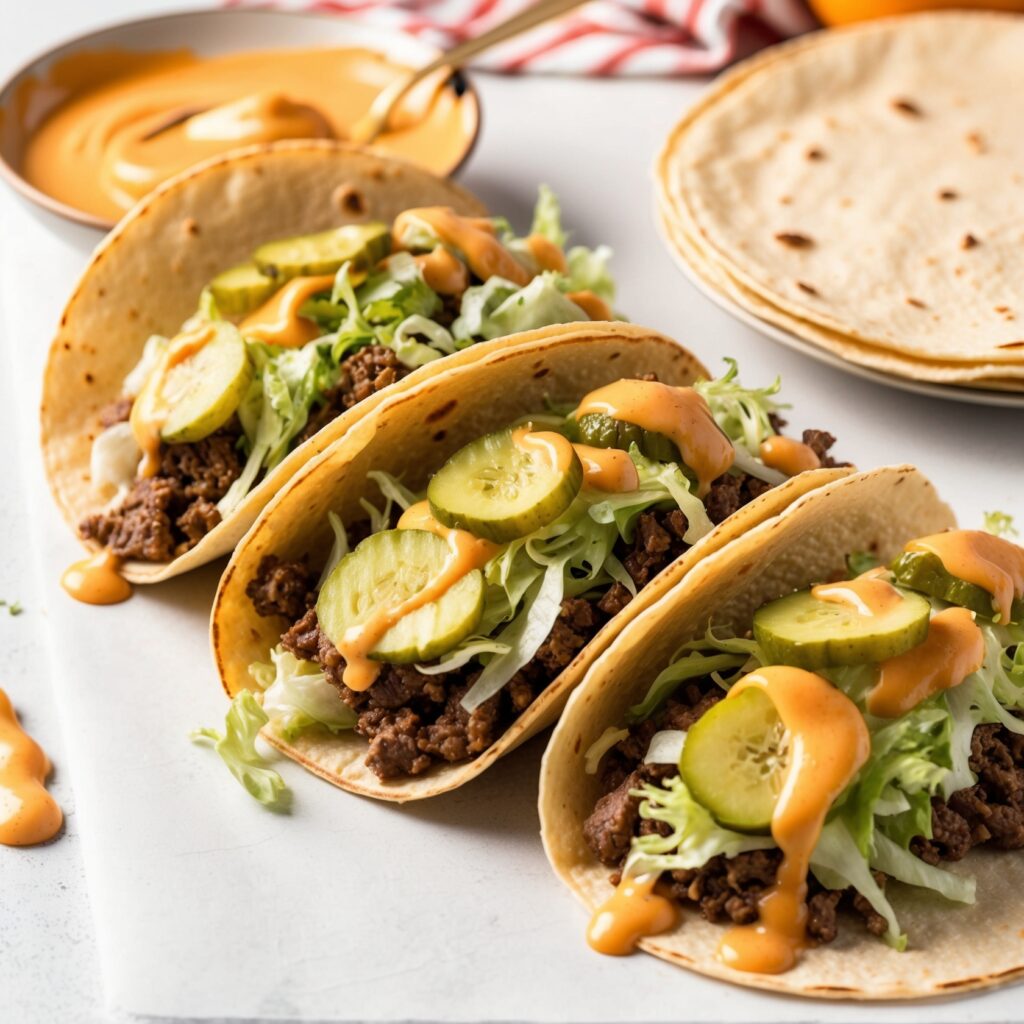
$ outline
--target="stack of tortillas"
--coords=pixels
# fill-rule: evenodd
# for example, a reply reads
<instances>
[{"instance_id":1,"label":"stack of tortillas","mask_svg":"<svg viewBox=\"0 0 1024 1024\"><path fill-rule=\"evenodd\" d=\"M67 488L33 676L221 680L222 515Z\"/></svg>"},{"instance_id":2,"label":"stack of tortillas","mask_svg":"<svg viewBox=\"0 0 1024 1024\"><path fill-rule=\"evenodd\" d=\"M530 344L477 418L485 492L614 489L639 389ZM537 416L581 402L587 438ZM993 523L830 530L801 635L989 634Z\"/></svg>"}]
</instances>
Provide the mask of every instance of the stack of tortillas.
<instances>
[{"instance_id":1,"label":"stack of tortillas","mask_svg":"<svg viewBox=\"0 0 1024 1024\"><path fill-rule=\"evenodd\" d=\"M1024 16L954 12L891 19L845 30L818 33L763 53L724 76L675 128L658 160L659 209L665 236L700 284L764 321L849 363L919 381L1024 393Z\"/></svg>"}]
</instances>

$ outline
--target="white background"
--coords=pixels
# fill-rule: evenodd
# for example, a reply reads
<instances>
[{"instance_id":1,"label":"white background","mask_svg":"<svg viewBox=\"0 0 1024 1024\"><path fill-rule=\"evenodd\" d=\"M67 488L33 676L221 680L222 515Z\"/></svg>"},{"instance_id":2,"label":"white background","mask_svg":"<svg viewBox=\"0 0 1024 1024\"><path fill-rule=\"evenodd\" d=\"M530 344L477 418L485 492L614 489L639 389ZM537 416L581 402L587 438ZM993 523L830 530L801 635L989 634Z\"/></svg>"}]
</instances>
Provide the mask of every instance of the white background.
<instances>
[{"instance_id":1,"label":"white background","mask_svg":"<svg viewBox=\"0 0 1024 1024\"><path fill-rule=\"evenodd\" d=\"M1019 1015L1012 991L930 1006L867 1010L765 997L697 979L646 958L602 960L584 948L582 912L549 873L537 840L533 790L542 741L530 745L469 788L425 805L399 810L348 797L288 765L282 769L297 797L291 817L274 817L249 800L211 755L186 741L189 728L217 721L224 710L206 648L206 614L218 567L142 594L118 609L78 609L56 589L56 574L78 549L43 492L35 439L39 378L46 346L69 288L96 236L78 229L52 230L6 192L0 198L0 336L0 598L21 600L27 610L17 619L0 612L0 681L57 764L53 788L68 817L64 836L46 848L0 851L0 1020L18 1022L124 1020L129 1014L323 1019L738 1020L998 1020ZM736 355L750 383L783 375L794 428L827 427L840 437L840 453L864 466L910 459L933 477L966 526L977 526L987 508L1024 513L1020 413L953 404L883 389L809 362L732 321L683 281L659 242L652 220L650 162L665 132L701 87L699 83L477 78L484 106L484 135L461 179L494 209L525 227L536 183L546 181L558 192L578 241L613 244L621 307L633 319L664 330L695 350L713 370L720 355ZM4 4L0 73L52 43L90 26L173 7L161 2L31 0Z\"/></svg>"}]
</instances>

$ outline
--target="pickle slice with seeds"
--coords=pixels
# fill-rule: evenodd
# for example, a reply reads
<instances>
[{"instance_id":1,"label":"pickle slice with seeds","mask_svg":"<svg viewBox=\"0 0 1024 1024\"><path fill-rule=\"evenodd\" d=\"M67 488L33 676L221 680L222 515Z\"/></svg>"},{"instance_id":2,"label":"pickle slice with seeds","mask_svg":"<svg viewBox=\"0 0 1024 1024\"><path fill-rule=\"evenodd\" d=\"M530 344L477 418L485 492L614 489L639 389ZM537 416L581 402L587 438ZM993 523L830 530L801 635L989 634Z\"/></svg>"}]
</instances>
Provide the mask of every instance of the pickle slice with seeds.
<instances>
[{"instance_id":1,"label":"pickle slice with seeds","mask_svg":"<svg viewBox=\"0 0 1024 1024\"><path fill-rule=\"evenodd\" d=\"M570 450L564 466L554 465L539 452L517 444L512 429L480 437L455 453L431 479L427 493L432 514L444 525L463 529L483 539L504 543L529 534L554 521L569 507L582 486L583 470L579 457L566 440L559 438Z\"/></svg>"},{"instance_id":2,"label":"pickle slice with seeds","mask_svg":"<svg viewBox=\"0 0 1024 1024\"><path fill-rule=\"evenodd\" d=\"M355 270L369 270L390 251L390 235L387 225L377 222L366 224L348 225L320 233L298 236L261 245L253 254L253 261L260 271L276 280L280 284L295 277L334 274L344 263L349 262Z\"/></svg>"},{"instance_id":3,"label":"pickle slice with seeds","mask_svg":"<svg viewBox=\"0 0 1024 1024\"><path fill-rule=\"evenodd\" d=\"M619 420L601 413L588 413L578 419L579 438L583 443L600 448L617 448L628 451L632 444L636 444L640 451L645 457L662 462L682 462L678 447L665 435L647 430L634 424Z\"/></svg>"},{"instance_id":4,"label":"pickle slice with seeds","mask_svg":"<svg viewBox=\"0 0 1024 1024\"><path fill-rule=\"evenodd\" d=\"M336 646L343 641L346 631L367 621L375 612L393 610L418 593L441 573L451 553L446 541L433 533L415 529L394 529L372 534L339 561L321 590L316 606L320 626ZM440 598L413 610L390 627L368 654L373 660L402 664L433 660L452 649L475 629L483 612L484 582L482 571L474 568L455 582Z\"/></svg>"},{"instance_id":5,"label":"pickle slice with seeds","mask_svg":"<svg viewBox=\"0 0 1024 1024\"><path fill-rule=\"evenodd\" d=\"M864 615L848 604L820 600L809 590L803 590L769 603L755 613L753 623L754 637L761 646L769 663L793 666L811 670L835 666L878 663L901 654L923 642L927 635L931 606L925 598L913 592L900 590L901 600L891 608L874 615Z\"/></svg>"},{"instance_id":6,"label":"pickle slice with seeds","mask_svg":"<svg viewBox=\"0 0 1024 1024\"><path fill-rule=\"evenodd\" d=\"M763 691L751 687L735 696L722 700L703 715L687 732L679 766L681 777L695 799L706 808L721 825L744 832L767 832L783 781L787 762L784 727L772 701Z\"/></svg>"},{"instance_id":7,"label":"pickle slice with seeds","mask_svg":"<svg viewBox=\"0 0 1024 1024\"><path fill-rule=\"evenodd\" d=\"M993 596L984 588L961 579L948 572L937 554L925 551L903 552L892 565L891 571L898 582L911 589L970 610L991 621L997 614ZM1024 621L1024 600L1016 598L1011 607L1011 621L1019 623Z\"/></svg>"}]
</instances>

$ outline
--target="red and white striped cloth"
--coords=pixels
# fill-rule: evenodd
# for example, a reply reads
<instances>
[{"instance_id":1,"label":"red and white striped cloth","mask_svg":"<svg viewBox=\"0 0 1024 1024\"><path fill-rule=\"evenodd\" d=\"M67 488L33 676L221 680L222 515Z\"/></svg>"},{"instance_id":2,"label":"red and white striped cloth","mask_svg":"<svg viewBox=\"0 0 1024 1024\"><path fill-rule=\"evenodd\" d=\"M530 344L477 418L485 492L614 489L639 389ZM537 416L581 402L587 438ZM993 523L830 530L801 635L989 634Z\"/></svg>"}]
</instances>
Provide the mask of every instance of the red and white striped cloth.
<instances>
[{"instance_id":1,"label":"red and white striped cloth","mask_svg":"<svg viewBox=\"0 0 1024 1024\"><path fill-rule=\"evenodd\" d=\"M683 75L711 73L758 48L815 27L816 22L801 0L595 0L575 11L494 48L477 60L473 66L504 73L527 72L591 75ZM419 36L441 49L474 37L526 7L532 0L282 0L278 3L258 3L253 5L330 12ZM229 6L246 6L248 0L225 0Z\"/></svg>"}]
</instances>

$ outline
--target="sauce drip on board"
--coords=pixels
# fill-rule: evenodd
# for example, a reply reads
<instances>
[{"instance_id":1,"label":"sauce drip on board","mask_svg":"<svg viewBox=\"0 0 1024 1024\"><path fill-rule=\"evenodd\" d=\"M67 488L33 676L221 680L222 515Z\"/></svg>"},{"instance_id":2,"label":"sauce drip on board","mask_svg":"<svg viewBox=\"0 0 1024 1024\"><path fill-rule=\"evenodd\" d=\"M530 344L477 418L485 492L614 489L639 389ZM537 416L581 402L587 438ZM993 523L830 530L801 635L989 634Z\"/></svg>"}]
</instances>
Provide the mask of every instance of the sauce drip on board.
<instances>
[{"instance_id":1,"label":"sauce drip on board","mask_svg":"<svg viewBox=\"0 0 1024 1024\"><path fill-rule=\"evenodd\" d=\"M843 693L816 674L792 667L768 666L746 675L730 689L727 700L752 687L758 687L772 700L786 730L789 757L782 788L772 816L771 833L784 855L774 883L759 900L759 923L730 928L720 943L718 957L726 964L738 970L761 973L780 973L793 967L805 942L807 878L811 857L831 805L863 765L870 753L870 735L859 710Z\"/></svg>"},{"instance_id":2,"label":"sauce drip on board","mask_svg":"<svg viewBox=\"0 0 1024 1024\"><path fill-rule=\"evenodd\" d=\"M774 435L763 440L759 447L759 456L765 465L791 477L805 471L821 468L821 460L811 447L799 441L780 435Z\"/></svg>"},{"instance_id":3,"label":"sauce drip on board","mask_svg":"<svg viewBox=\"0 0 1024 1024\"><path fill-rule=\"evenodd\" d=\"M425 225L444 243L461 254L469 268L478 279L485 280L493 276L503 277L523 288L534 276L505 247L497 237L492 223L488 219L461 217L448 207L426 207L406 210L394 220L392 235L396 249L404 244L407 238Z\"/></svg>"},{"instance_id":4,"label":"sauce drip on board","mask_svg":"<svg viewBox=\"0 0 1024 1024\"><path fill-rule=\"evenodd\" d=\"M120 575L121 560L108 548L103 548L95 554L72 564L64 573L61 579L62 588L75 600L92 605L107 605L121 603L132 595L132 585Z\"/></svg>"},{"instance_id":5,"label":"sauce drip on board","mask_svg":"<svg viewBox=\"0 0 1024 1024\"><path fill-rule=\"evenodd\" d=\"M698 476L698 496L705 497L713 480L724 473L732 466L735 455L733 445L717 425L704 398L692 388L671 386L658 382L630 380L621 380L595 390L583 398L575 413L577 419L591 413L602 414L666 436L675 443L685 464Z\"/></svg>"},{"instance_id":6,"label":"sauce drip on board","mask_svg":"<svg viewBox=\"0 0 1024 1024\"><path fill-rule=\"evenodd\" d=\"M872 714L888 718L900 717L934 694L959 685L983 664L985 652L984 637L969 610L957 607L943 610L931 618L927 637L923 643L898 656L881 663L878 683L867 695L867 710Z\"/></svg>"},{"instance_id":7,"label":"sauce drip on board","mask_svg":"<svg viewBox=\"0 0 1024 1024\"><path fill-rule=\"evenodd\" d=\"M640 939L668 931L676 925L679 916L675 903L653 891L659 875L651 874L637 878L624 876L612 895L593 912L587 931L587 942L594 951L607 955L622 956L631 953Z\"/></svg>"},{"instance_id":8,"label":"sauce drip on board","mask_svg":"<svg viewBox=\"0 0 1024 1024\"><path fill-rule=\"evenodd\" d=\"M898 590L891 583L870 572L850 580L827 584L820 584L812 587L812 594L817 600L848 605L864 617L883 615L901 602L902 598Z\"/></svg>"},{"instance_id":9,"label":"sauce drip on board","mask_svg":"<svg viewBox=\"0 0 1024 1024\"><path fill-rule=\"evenodd\" d=\"M639 488L639 478L635 465L627 452L613 448L599 448L577 443L573 446L583 466L585 485L602 491L616 493L630 492Z\"/></svg>"},{"instance_id":10,"label":"sauce drip on board","mask_svg":"<svg viewBox=\"0 0 1024 1024\"><path fill-rule=\"evenodd\" d=\"M289 138L344 138L381 89L408 70L371 51L355 48L310 48L244 52L200 59L186 50L139 53L109 50L72 54L54 62L43 79L26 80L15 104L23 119L56 93L68 97L30 134L20 168L30 184L60 201L101 218L114 220L163 179L204 159L247 144ZM424 83L430 97L415 89L406 104L417 109L417 117L405 117L400 130L384 132L372 147L404 157L440 174L450 172L466 153L477 119L475 97ZM273 89L268 89L268 66L273 68Z\"/></svg>"},{"instance_id":11,"label":"sauce drip on board","mask_svg":"<svg viewBox=\"0 0 1024 1024\"><path fill-rule=\"evenodd\" d=\"M300 347L323 334L323 329L311 320L301 317L299 312L308 299L317 293L332 289L335 279L334 275L319 275L310 277L298 277L289 281L241 323L239 329L246 338L255 338L269 344L285 347Z\"/></svg>"},{"instance_id":12,"label":"sauce drip on board","mask_svg":"<svg viewBox=\"0 0 1024 1024\"><path fill-rule=\"evenodd\" d=\"M475 569L482 568L497 551L498 546L462 530L446 528L430 515L428 502L424 501L415 504L404 512L398 524L398 529L425 529L445 539L450 549L444 565L436 576L426 582L418 592L395 606L377 608L365 621L346 630L337 648L344 659L343 681L351 690L364 691L372 685L381 671L381 663L370 658L369 654L391 628L404 617L439 599L462 578Z\"/></svg>"},{"instance_id":13,"label":"sauce drip on board","mask_svg":"<svg viewBox=\"0 0 1024 1024\"><path fill-rule=\"evenodd\" d=\"M45 781L51 770L50 762L42 748L24 732L7 694L0 688L0 844L10 846L27 846L47 841L57 834L63 821L61 809L45 788Z\"/></svg>"},{"instance_id":14,"label":"sauce drip on board","mask_svg":"<svg viewBox=\"0 0 1024 1024\"><path fill-rule=\"evenodd\" d=\"M927 552L937 556L948 573L960 579L980 587L993 596L994 605L1003 624L1011 621L1013 599L1024 597L1024 548L1009 541L983 531L955 530L912 540L904 549L909 552Z\"/></svg>"},{"instance_id":15,"label":"sauce drip on board","mask_svg":"<svg viewBox=\"0 0 1024 1024\"><path fill-rule=\"evenodd\" d=\"M216 335L215 329L208 325L180 335L169 344L148 376L131 409L130 424L135 439L143 454L138 473L139 477L150 477L156 474L160 465L161 432L177 397L169 386L173 369L192 357L213 340Z\"/></svg>"}]
</instances>

